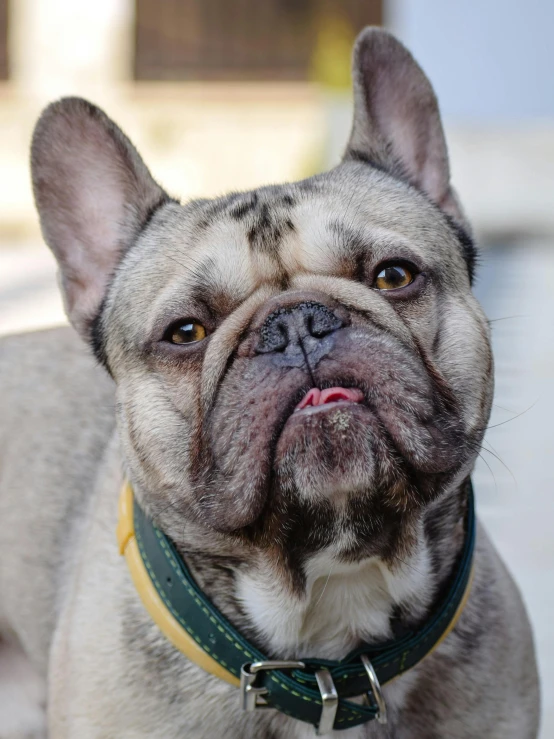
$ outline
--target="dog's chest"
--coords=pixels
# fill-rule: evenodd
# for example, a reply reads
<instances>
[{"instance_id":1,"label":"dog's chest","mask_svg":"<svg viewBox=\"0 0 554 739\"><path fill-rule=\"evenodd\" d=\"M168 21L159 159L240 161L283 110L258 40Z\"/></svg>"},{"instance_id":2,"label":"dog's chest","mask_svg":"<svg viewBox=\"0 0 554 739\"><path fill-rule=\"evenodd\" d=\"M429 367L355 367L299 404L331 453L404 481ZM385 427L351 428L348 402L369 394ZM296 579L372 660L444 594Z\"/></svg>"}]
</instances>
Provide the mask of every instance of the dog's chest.
<instances>
[{"instance_id":1,"label":"dog's chest","mask_svg":"<svg viewBox=\"0 0 554 739\"><path fill-rule=\"evenodd\" d=\"M395 605L425 598L428 594L429 568L427 553L422 550L393 572L377 559L371 559L361 563L338 563L332 551L324 551L311 558L305 566L306 586L303 593L293 593L276 578L271 566L241 573L237 580L237 594L247 614L273 654L280 659L310 657L340 659L363 641L381 641L391 637L390 618Z\"/></svg>"}]
</instances>

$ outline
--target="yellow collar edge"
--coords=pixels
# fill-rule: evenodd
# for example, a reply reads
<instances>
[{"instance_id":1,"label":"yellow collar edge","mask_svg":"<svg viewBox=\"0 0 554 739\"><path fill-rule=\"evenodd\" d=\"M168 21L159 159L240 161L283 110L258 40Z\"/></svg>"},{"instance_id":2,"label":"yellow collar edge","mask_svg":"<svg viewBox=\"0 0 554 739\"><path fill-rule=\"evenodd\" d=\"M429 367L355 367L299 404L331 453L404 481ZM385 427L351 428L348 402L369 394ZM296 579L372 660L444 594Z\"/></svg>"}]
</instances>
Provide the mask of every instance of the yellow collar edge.
<instances>
[{"instance_id":1,"label":"yellow collar edge","mask_svg":"<svg viewBox=\"0 0 554 739\"><path fill-rule=\"evenodd\" d=\"M236 687L240 687L240 680L209 655L188 633L173 616L157 592L145 567L136 542L133 519L133 491L129 482L125 481L122 488L119 503L119 518L116 532L120 555L124 555L135 587L147 611L160 630L173 645L190 660L207 672ZM424 659L431 655L444 641L456 626L469 599L474 578L475 564L473 563L464 595L442 636L430 652L425 655ZM397 675L391 682L401 675Z\"/></svg>"},{"instance_id":2,"label":"yellow collar edge","mask_svg":"<svg viewBox=\"0 0 554 739\"><path fill-rule=\"evenodd\" d=\"M173 645L190 660L207 672L236 687L240 687L240 680L209 655L188 633L178 622L161 599L152 582L141 557L135 536L133 518L133 492L130 484L126 480L122 489L119 504L119 519L117 529L117 537L120 555L124 555L135 587L147 611L160 630Z\"/></svg>"}]
</instances>

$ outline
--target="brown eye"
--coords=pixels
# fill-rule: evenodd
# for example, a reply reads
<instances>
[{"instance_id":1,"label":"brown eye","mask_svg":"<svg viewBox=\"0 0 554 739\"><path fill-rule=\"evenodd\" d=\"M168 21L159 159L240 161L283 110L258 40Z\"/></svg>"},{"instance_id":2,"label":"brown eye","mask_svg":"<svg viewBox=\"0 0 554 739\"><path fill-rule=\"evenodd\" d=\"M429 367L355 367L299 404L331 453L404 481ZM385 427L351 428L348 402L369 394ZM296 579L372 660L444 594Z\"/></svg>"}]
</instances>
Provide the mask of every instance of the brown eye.
<instances>
[{"instance_id":1,"label":"brown eye","mask_svg":"<svg viewBox=\"0 0 554 739\"><path fill-rule=\"evenodd\" d=\"M374 287L380 290L393 290L405 287L414 281L414 274L407 266L396 264L392 264L381 269L376 276Z\"/></svg>"},{"instance_id":2,"label":"brown eye","mask_svg":"<svg viewBox=\"0 0 554 739\"><path fill-rule=\"evenodd\" d=\"M196 321L184 319L186 320L172 324L166 333L165 339L171 343L176 344L188 344L198 342L204 339L207 334L205 327Z\"/></svg>"}]
</instances>

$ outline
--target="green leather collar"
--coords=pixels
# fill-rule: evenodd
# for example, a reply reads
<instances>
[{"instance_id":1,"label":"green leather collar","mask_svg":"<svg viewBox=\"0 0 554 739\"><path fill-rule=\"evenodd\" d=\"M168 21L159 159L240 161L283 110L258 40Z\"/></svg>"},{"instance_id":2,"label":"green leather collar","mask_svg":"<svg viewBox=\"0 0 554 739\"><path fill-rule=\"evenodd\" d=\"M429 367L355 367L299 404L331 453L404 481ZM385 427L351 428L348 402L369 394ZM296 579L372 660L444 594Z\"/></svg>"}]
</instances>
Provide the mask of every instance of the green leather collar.
<instances>
[{"instance_id":1,"label":"green leather collar","mask_svg":"<svg viewBox=\"0 0 554 739\"><path fill-rule=\"evenodd\" d=\"M400 638L377 644L364 644L339 661L298 657L301 668L291 663L273 662L243 637L201 591L174 545L148 518L134 499L129 485L123 498L118 534L121 553L125 552L135 584L149 612L169 639L190 658L209 671L235 685L241 684L243 709L250 710L263 706L276 709L299 720L313 724L321 734L358 725L376 718L385 722L385 707L380 688L413 667L432 652L454 627L469 595L475 537L474 495L470 483L469 488L464 548L449 583L426 621L419 629L407 632ZM366 697L364 706L349 699L364 693Z\"/></svg>"}]
</instances>

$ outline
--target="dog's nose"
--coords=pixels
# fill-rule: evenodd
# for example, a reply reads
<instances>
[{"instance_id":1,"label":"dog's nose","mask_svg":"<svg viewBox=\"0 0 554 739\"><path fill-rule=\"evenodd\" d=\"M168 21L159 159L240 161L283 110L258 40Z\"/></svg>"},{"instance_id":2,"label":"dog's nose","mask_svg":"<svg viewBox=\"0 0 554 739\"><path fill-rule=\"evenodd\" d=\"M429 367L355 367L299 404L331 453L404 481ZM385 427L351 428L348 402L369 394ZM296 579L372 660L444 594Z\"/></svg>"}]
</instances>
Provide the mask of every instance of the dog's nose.
<instances>
[{"instance_id":1,"label":"dog's nose","mask_svg":"<svg viewBox=\"0 0 554 739\"><path fill-rule=\"evenodd\" d=\"M343 326L343 322L331 309L320 303L312 301L306 301L290 307L276 309L268 315L260 329L260 339L255 351L260 354L274 353L279 364L289 366L299 366L308 361L313 368L332 348L332 334Z\"/></svg>"}]
</instances>

